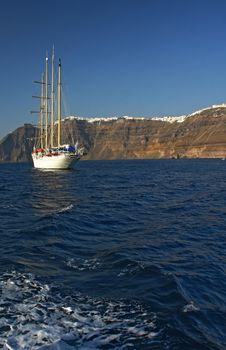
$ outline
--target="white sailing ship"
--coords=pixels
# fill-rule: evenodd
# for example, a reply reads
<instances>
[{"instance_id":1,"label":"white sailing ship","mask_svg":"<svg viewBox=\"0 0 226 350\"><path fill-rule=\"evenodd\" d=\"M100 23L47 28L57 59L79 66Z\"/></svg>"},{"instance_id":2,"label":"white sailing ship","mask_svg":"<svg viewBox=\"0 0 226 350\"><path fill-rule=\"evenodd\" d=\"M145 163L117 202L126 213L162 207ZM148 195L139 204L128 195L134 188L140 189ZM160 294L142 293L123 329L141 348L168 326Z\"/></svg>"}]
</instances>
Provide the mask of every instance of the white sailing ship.
<instances>
[{"instance_id":1,"label":"white sailing ship","mask_svg":"<svg viewBox=\"0 0 226 350\"><path fill-rule=\"evenodd\" d=\"M58 70L57 95L57 120L54 119L55 112L54 71L54 48L52 54L52 69L51 84L48 81L48 57L46 57L45 69L45 73L42 74L42 78L40 82L35 82L41 84L41 96L32 96L41 100L39 115L40 114L39 136L33 149L32 156L34 168L43 169L70 169L80 159L83 154L83 148L78 146L78 141L75 145L65 144L61 144L61 97L62 93L61 72L61 63L59 59ZM57 131L55 136L54 134L54 128L55 124ZM51 94L49 97L49 86L51 85ZM50 116L50 124L49 121L49 114Z\"/></svg>"}]
</instances>

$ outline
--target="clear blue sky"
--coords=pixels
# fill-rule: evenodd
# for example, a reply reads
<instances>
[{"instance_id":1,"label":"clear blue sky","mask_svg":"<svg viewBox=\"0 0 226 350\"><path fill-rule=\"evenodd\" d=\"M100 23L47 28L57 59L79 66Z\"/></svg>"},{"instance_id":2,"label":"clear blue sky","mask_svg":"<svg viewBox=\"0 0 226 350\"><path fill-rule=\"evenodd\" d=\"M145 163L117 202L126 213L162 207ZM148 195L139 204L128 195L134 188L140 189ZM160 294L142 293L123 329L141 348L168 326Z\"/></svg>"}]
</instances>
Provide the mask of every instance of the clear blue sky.
<instances>
[{"instance_id":1,"label":"clear blue sky","mask_svg":"<svg viewBox=\"0 0 226 350\"><path fill-rule=\"evenodd\" d=\"M31 116L29 112L35 104L31 97L35 90L33 80L40 78L44 63L45 52L54 43L57 57L61 56L63 67L67 112L74 115L87 116L135 115L140 116L163 115L174 115L190 113L197 109L226 101L226 0L60 0L0 0L0 42L1 46L0 67L0 137L26 122L35 122L35 115Z\"/></svg>"}]
</instances>

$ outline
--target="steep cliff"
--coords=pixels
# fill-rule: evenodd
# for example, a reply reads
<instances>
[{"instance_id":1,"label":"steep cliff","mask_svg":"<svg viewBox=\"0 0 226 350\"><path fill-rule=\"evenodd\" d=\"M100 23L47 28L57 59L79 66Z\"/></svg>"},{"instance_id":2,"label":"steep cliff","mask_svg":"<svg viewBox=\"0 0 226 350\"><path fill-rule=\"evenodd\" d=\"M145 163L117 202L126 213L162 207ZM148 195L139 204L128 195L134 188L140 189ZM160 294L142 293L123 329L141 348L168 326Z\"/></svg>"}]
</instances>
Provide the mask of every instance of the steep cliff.
<instances>
[{"instance_id":1,"label":"steep cliff","mask_svg":"<svg viewBox=\"0 0 226 350\"><path fill-rule=\"evenodd\" d=\"M67 119L63 122L62 139L62 143L74 143L79 139L79 143L84 145L87 151L86 159L127 159L187 157L192 158L196 157L205 158L221 158L226 156L226 107L219 107L210 108L193 114L180 123L176 122L171 123L162 120L142 119L128 119L120 118L116 120L105 121L98 121L91 123L86 120L72 119ZM29 124L19 128L5 137L0 143L0 161L26 161L31 160L30 154L35 140L37 136L38 129Z\"/></svg>"},{"instance_id":2,"label":"steep cliff","mask_svg":"<svg viewBox=\"0 0 226 350\"><path fill-rule=\"evenodd\" d=\"M30 159L30 155L33 145L34 139L36 135L36 129L30 124L26 124L22 127L19 127L13 132L4 137L0 142L0 161L26 161Z\"/></svg>"}]
</instances>

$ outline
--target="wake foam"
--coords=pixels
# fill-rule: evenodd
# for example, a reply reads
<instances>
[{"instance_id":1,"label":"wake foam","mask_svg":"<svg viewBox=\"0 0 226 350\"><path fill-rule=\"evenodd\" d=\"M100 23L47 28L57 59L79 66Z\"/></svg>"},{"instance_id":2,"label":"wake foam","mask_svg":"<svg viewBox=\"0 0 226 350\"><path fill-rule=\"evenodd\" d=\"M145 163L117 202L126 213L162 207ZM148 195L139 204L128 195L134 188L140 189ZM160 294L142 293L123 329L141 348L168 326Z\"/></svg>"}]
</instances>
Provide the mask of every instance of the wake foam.
<instances>
[{"instance_id":1,"label":"wake foam","mask_svg":"<svg viewBox=\"0 0 226 350\"><path fill-rule=\"evenodd\" d=\"M33 275L13 272L12 273L3 275L0 281L0 290L1 294L0 301L0 348L7 349L29 349L52 350L61 349L65 350L74 349L123 349L140 345L138 344L149 344L158 333L156 322L156 315L147 311L143 306L137 303L127 303L124 301L113 301L90 298L79 293L77 293L72 296L62 296L56 287L51 287L36 280Z\"/></svg>"}]
</instances>

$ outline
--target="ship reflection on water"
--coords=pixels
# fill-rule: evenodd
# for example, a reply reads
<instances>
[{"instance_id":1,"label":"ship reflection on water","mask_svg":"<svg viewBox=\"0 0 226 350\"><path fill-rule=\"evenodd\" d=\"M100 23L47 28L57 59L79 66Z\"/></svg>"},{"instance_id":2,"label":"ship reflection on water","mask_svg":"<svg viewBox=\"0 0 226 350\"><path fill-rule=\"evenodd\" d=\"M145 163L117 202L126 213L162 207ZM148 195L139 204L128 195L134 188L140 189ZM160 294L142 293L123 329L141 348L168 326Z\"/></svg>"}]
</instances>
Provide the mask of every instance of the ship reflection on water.
<instances>
[{"instance_id":1,"label":"ship reflection on water","mask_svg":"<svg viewBox=\"0 0 226 350\"><path fill-rule=\"evenodd\" d=\"M63 218L67 213L71 213L78 201L73 193L73 182L74 176L73 171L40 171L32 168L30 175L31 182L30 187L29 203L27 203L27 220L24 224L24 227L20 234L19 248L14 255L15 262L19 268L24 268L29 272L42 276L54 276L58 274L63 265L61 254L67 244L67 236L69 241L69 227L67 223ZM64 255L67 256L66 250ZM62 219L58 218L62 215Z\"/></svg>"},{"instance_id":2,"label":"ship reflection on water","mask_svg":"<svg viewBox=\"0 0 226 350\"><path fill-rule=\"evenodd\" d=\"M72 195L71 190L72 185L70 180L73 170L38 170L38 172L35 168L32 172L34 197L33 198L32 207L35 211L35 215L39 215L44 216L52 215L72 209L77 199Z\"/></svg>"}]
</instances>

